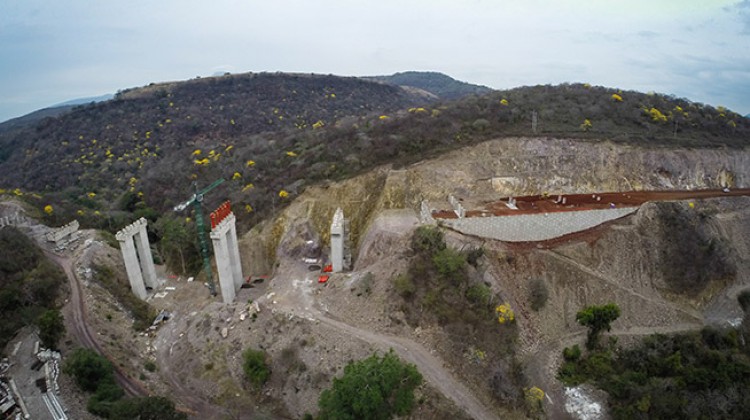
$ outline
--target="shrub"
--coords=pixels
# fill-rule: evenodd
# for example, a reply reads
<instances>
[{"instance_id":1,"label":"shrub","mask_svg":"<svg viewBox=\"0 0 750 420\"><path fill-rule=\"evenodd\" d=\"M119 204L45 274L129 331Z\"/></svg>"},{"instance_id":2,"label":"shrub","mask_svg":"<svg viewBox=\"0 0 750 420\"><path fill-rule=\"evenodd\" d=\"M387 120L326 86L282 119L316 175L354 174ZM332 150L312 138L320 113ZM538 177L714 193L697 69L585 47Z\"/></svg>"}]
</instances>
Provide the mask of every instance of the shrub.
<instances>
[{"instance_id":1,"label":"shrub","mask_svg":"<svg viewBox=\"0 0 750 420\"><path fill-rule=\"evenodd\" d=\"M39 336L43 346L49 349L56 349L58 341L65 334L65 328L62 315L59 310L51 309L44 312L37 318L36 323L39 329Z\"/></svg>"},{"instance_id":2,"label":"shrub","mask_svg":"<svg viewBox=\"0 0 750 420\"><path fill-rule=\"evenodd\" d=\"M592 349L598 345L599 334L604 330L610 331L610 324L620 316L620 309L616 304L612 303L600 306L594 305L585 308L576 314L576 321L581 325L589 327L587 342L587 348Z\"/></svg>"},{"instance_id":3,"label":"shrub","mask_svg":"<svg viewBox=\"0 0 750 420\"><path fill-rule=\"evenodd\" d=\"M149 360L145 362L144 367L147 371L152 372L154 372L155 371L157 366L156 365L154 362Z\"/></svg>"},{"instance_id":4,"label":"shrub","mask_svg":"<svg viewBox=\"0 0 750 420\"><path fill-rule=\"evenodd\" d=\"M484 248L480 247L481 248L474 248L470 250L466 253L466 259L469 264L475 267L477 267L478 263L478 261L483 255L484 257L485 252Z\"/></svg>"},{"instance_id":5,"label":"shrub","mask_svg":"<svg viewBox=\"0 0 750 420\"><path fill-rule=\"evenodd\" d=\"M414 405L414 389L422 383L422 376L414 365L403 363L391 350L381 357L375 354L361 361L349 363L344 370L344 376L334 379L332 388L322 392L319 401L320 412L318 418L322 420L333 419L389 419L395 416L405 416L410 413Z\"/></svg>"},{"instance_id":6,"label":"shrub","mask_svg":"<svg viewBox=\"0 0 750 420\"><path fill-rule=\"evenodd\" d=\"M166 398L158 396L150 396L146 397L131 398L120 400L112 406L111 410L110 419L115 420L129 420L133 419L148 420L187 420L187 415L176 411L174 402Z\"/></svg>"},{"instance_id":7,"label":"shrub","mask_svg":"<svg viewBox=\"0 0 750 420\"><path fill-rule=\"evenodd\" d=\"M393 279L394 286L397 293L404 298L408 299L413 297L416 291L416 285L408 274L400 274Z\"/></svg>"},{"instance_id":8,"label":"shrub","mask_svg":"<svg viewBox=\"0 0 750 420\"><path fill-rule=\"evenodd\" d=\"M738 302L740 305L743 311L747 313L750 309L750 289L746 289L742 291L741 291L737 297Z\"/></svg>"},{"instance_id":9,"label":"shrub","mask_svg":"<svg viewBox=\"0 0 750 420\"><path fill-rule=\"evenodd\" d=\"M445 248L438 251L433 255L432 260L433 263L438 272L443 279L452 281L455 283L459 283L464 280L463 271L466 265L466 259L464 255L451 248Z\"/></svg>"},{"instance_id":10,"label":"shrub","mask_svg":"<svg viewBox=\"0 0 750 420\"><path fill-rule=\"evenodd\" d=\"M563 351L563 356L566 361L576 361L580 359L581 355L581 350L580 348L577 344L570 348L566 347Z\"/></svg>"},{"instance_id":11,"label":"shrub","mask_svg":"<svg viewBox=\"0 0 750 420\"><path fill-rule=\"evenodd\" d=\"M102 383L114 383L114 369L109 360L90 349L78 348L68 356L63 368L64 373L71 375L78 386L84 391L93 392L97 390L98 386Z\"/></svg>"},{"instance_id":12,"label":"shrub","mask_svg":"<svg viewBox=\"0 0 750 420\"><path fill-rule=\"evenodd\" d=\"M480 283L472 286L467 290L466 295L467 299L473 303L481 306L485 306L489 304L491 293L490 289L486 284Z\"/></svg>"},{"instance_id":13,"label":"shrub","mask_svg":"<svg viewBox=\"0 0 750 420\"><path fill-rule=\"evenodd\" d=\"M446 246L443 233L439 228L431 226L420 226L415 231L412 237L411 246L414 251L418 253L427 253L432 254L438 251L445 249Z\"/></svg>"},{"instance_id":14,"label":"shrub","mask_svg":"<svg viewBox=\"0 0 750 420\"><path fill-rule=\"evenodd\" d=\"M254 387L259 388L263 386L270 376L271 373L270 368L266 362L266 353L261 350L247 349L243 354L243 370L246 377Z\"/></svg>"},{"instance_id":15,"label":"shrub","mask_svg":"<svg viewBox=\"0 0 750 420\"><path fill-rule=\"evenodd\" d=\"M548 298L548 289L543 279L536 278L531 281L530 286L530 294L529 298L532 310L537 311L541 310L545 305Z\"/></svg>"}]
</instances>

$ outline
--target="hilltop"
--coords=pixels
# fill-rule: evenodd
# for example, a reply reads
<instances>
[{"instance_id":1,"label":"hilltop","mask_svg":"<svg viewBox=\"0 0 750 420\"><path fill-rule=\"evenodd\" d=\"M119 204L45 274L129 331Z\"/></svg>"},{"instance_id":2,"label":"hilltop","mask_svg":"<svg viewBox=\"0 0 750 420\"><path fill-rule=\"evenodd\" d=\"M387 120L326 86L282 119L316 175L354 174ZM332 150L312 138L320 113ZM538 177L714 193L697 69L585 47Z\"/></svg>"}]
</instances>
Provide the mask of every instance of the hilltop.
<instances>
[{"instance_id":1,"label":"hilltop","mask_svg":"<svg viewBox=\"0 0 750 420\"><path fill-rule=\"evenodd\" d=\"M444 74L435 72L423 72L409 71L394 74L390 76L381 76L367 77L366 79L407 87L419 89L429 93L440 99L449 100L458 99L471 94L481 95L488 93L493 90L485 86L476 85L456 80Z\"/></svg>"}]
</instances>

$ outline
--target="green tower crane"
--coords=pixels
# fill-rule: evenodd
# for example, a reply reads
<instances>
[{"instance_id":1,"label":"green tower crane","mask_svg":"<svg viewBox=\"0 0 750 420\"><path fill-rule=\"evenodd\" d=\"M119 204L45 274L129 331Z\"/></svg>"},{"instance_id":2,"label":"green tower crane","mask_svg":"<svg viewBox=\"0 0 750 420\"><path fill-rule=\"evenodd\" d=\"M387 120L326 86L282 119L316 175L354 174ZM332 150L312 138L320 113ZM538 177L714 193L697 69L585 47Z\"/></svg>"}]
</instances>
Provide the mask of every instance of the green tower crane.
<instances>
[{"instance_id":1,"label":"green tower crane","mask_svg":"<svg viewBox=\"0 0 750 420\"><path fill-rule=\"evenodd\" d=\"M225 178L221 178L199 191L197 183L193 183L195 192L188 200L174 207L174 211L180 212L192 205L195 213L196 225L200 248L203 261L204 270L206 274L208 286L212 296L216 296L216 289L212 277L212 273L208 248L208 244L205 235L205 227L203 219L201 203L203 202L204 195L224 182Z\"/></svg>"}]
</instances>

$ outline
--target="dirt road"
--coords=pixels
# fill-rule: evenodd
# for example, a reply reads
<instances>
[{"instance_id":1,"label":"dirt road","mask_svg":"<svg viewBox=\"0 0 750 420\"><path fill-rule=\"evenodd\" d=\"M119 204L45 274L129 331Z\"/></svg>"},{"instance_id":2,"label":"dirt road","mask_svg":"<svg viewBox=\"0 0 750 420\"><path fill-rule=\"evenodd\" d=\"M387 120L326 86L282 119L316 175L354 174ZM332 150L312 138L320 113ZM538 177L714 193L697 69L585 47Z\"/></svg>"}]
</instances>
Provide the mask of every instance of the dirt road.
<instances>
[{"instance_id":1,"label":"dirt road","mask_svg":"<svg viewBox=\"0 0 750 420\"><path fill-rule=\"evenodd\" d=\"M72 334L81 346L91 349L108 358L90 330L86 322L86 309L81 285L80 281L72 268L74 260L70 257L61 256L50 251L42 249L46 256L57 264L62 268L69 280L71 288L71 295L70 300L63 309L63 313L65 320L67 330ZM126 375L116 363L111 362L115 369L114 374L117 382L129 396L145 396L149 394L138 382Z\"/></svg>"},{"instance_id":2,"label":"dirt road","mask_svg":"<svg viewBox=\"0 0 750 420\"><path fill-rule=\"evenodd\" d=\"M286 279L278 279L277 284L293 286L278 291L274 299L277 303L274 307L278 310L324 324L338 331L385 349L391 348L404 360L415 365L426 381L454 403L471 417L478 420L488 420L501 418L501 413L497 413L480 402L467 387L445 368L444 362L420 344L407 338L384 334L359 328L344 322L331 315L315 301L312 291L317 279L317 273L310 273L304 264L283 264L279 271Z\"/></svg>"}]
</instances>

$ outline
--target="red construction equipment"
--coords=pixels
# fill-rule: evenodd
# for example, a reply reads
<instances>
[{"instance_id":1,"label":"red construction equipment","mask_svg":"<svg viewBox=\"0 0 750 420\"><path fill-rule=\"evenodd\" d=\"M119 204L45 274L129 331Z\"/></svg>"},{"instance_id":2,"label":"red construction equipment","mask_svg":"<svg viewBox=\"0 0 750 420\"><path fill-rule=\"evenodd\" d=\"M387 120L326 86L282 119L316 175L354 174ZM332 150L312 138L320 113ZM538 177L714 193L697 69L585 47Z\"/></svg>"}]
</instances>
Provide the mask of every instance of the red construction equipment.
<instances>
[{"instance_id":1,"label":"red construction equipment","mask_svg":"<svg viewBox=\"0 0 750 420\"><path fill-rule=\"evenodd\" d=\"M325 283L329 280L330 276L328 275L320 275L318 281L320 283Z\"/></svg>"}]
</instances>

